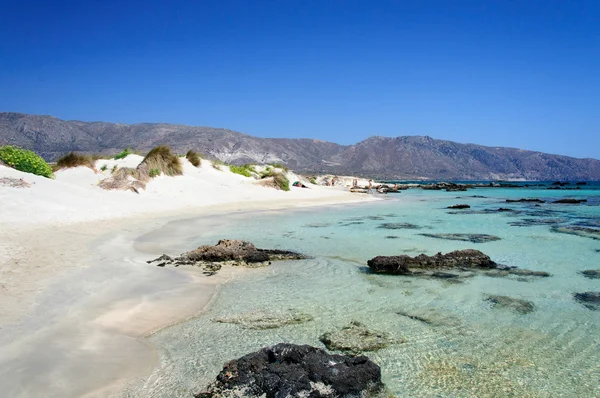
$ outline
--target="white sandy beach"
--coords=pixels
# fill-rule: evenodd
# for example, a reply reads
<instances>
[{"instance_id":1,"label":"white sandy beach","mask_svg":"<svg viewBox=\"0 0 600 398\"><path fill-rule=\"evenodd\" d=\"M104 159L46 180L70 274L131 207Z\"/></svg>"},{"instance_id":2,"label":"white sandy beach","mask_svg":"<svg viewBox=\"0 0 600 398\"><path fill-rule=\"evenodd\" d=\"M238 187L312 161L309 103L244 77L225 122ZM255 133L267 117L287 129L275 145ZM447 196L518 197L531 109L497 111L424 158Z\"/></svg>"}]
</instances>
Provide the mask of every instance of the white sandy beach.
<instances>
[{"instance_id":1,"label":"white sandy beach","mask_svg":"<svg viewBox=\"0 0 600 398\"><path fill-rule=\"evenodd\" d=\"M214 215L238 212L260 211L367 201L373 199L365 195L348 193L346 188L316 186L306 189L292 187L289 193L259 186L254 179L231 173L225 166L222 171L214 169L207 160L197 169L184 160L184 175L176 177L157 177L140 193L101 190L96 184L108 176L113 165L136 166L142 157L131 155L122 160L98 160L96 168L107 165L107 171L98 173L84 167L57 171L55 181L0 166L0 177L21 178L32 185L28 188L0 187L0 349L3 353L0 363L0 384L10 397L50 396L63 397L88 396L120 396L124 385L149 375L156 362L155 351L141 338L156 330L198 314L208 304L221 283L251 271L229 268L212 277L206 277L197 269L172 269L149 266L145 261L165 252L176 253L193 248L180 246L166 237L154 237L149 233L173 220L206 215L208 224L219 220ZM300 178L291 173L290 182Z\"/></svg>"}]
</instances>

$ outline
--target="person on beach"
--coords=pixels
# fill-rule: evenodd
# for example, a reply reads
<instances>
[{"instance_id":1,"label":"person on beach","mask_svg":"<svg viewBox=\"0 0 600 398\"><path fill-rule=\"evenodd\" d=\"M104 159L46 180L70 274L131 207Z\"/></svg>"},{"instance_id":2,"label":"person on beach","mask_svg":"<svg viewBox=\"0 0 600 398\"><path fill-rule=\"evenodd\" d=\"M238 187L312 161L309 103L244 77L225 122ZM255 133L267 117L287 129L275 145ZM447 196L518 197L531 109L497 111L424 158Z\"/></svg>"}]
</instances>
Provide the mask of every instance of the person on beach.
<instances>
[{"instance_id":1,"label":"person on beach","mask_svg":"<svg viewBox=\"0 0 600 398\"><path fill-rule=\"evenodd\" d=\"M369 180L368 187L368 194L373 194L373 181L371 180Z\"/></svg>"}]
</instances>

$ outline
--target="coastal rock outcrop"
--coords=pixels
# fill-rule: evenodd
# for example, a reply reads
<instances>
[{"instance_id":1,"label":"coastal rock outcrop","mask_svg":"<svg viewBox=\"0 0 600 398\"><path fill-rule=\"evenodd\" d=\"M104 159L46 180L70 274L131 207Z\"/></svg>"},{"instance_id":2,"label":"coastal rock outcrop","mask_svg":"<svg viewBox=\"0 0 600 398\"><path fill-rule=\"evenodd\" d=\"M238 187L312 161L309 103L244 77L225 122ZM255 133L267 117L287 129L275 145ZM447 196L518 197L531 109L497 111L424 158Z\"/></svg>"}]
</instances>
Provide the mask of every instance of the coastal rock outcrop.
<instances>
[{"instance_id":1,"label":"coastal rock outcrop","mask_svg":"<svg viewBox=\"0 0 600 398\"><path fill-rule=\"evenodd\" d=\"M337 331L328 332L320 336L320 340L328 349L336 351L341 351L348 354L357 355L369 351L376 351L386 347L395 342L388 333L370 330L364 325L359 322L353 321L347 326Z\"/></svg>"},{"instance_id":2,"label":"coastal rock outcrop","mask_svg":"<svg viewBox=\"0 0 600 398\"><path fill-rule=\"evenodd\" d=\"M580 199L566 198L564 199L560 199L553 202L551 203L558 204L578 204L587 202L587 199Z\"/></svg>"},{"instance_id":3,"label":"coastal rock outcrop","mask_svg":"<svg viewBox=\"0 0 600 398\"><path fill-rule=\"evenodd\" d=\"M582 293L574 293L573 296L575 300L579 302L587 308L591 310L600 310L600 292L584 292Z\"/></svg>"},{"instance_id":4,"label":"coastal rock outcrop","mask_svg":"<svg viewBox=\"0 0 600 398\"><path fill-rule=\"evenodd\" d=\"M147 261L147 263L157 262L157 266L174 265L174 266L185 265L191 265L203 267L209 274L213 274L220 269L222 265L227 265L251 267L259 267L269 265L271 261L294 260L306 259L310 257L296 252L272 249L260 249L248 241L226 240L220 240L215 246L205 245L174 258L164 254L156 259Z\"/></svg>"},{"instance_id":5,"label":"coastal rock outcrop","mask_svg":"<svg viewBox=\"0 0 600 398\"><path fill-rule=\"evenodd\" d=\"M506 199L506 202L509 203L545 203L545 201L538 198L523 198L516 200L510 199Z\"/></svg>"},{"instance_id":6,"label":"coastal rock outcrop","mask_svg":"<svg viewBox=\"0 0 600 398\"><path fill-rule=\"evenodd\" d=\"M529 301L510 297L501 295L486 295L485 300L491 303L494 308L503 308L511 310L516 312L520 314L526 314L532 312L535 308L534 304Z\"/></svg>"},{"instance_id":7,"label":"coastal rock outcrop","mask_svg":"<svg viewBox=\"0 0 600 398\"><path fill-rule=\"evenodd\" d=\"M457 205L453 205L446 207L449 209L469 209L471 206L467 204L455 204Z\"/></svg>"},{"instance_id":8,"label":"coastal rock outcrop","mask_svg":"<svg viewBox=\"0 0 600 398\"><path fill-rule=\"evenodd\" d=\"M214 382L209 385L204 392L196 394L195 398L234 397L264 397L268 398L291 397L309 397L320 398L374 396L385 390L382 380L379 366L364 356L352 357L330 354L323 350L306 345L298 345L281 343L271 347L267 347L227 363Z\"/></svg>"},{"instance_id":9,"label":"coastal rock outcrop","mask_svg":"<svg viewBox=\"0 0 600 398\"><path fill-rule=\"evenodd\" d=\"M557 233L561 233L579 236L593 239L600 240L600 228L591 228L582 226L572 225L566 226L553 226L550 231Z\"/></svg>"}]
</instances>

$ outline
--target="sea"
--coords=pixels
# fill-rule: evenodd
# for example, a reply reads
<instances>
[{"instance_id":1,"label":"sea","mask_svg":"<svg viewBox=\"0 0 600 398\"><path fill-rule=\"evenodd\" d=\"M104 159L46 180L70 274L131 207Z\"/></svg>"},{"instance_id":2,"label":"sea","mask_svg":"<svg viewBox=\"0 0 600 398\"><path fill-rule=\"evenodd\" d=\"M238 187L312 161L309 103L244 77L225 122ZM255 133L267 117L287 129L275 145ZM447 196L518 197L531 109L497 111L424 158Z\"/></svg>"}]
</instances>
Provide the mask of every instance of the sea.
<instances>
[{"instance_id":1,"label":"sea","mask_svg":"<svg viewBox=\"0 0 600 398\"><path fill-rule=\"evenodd\" d=\"M550 182L520 184L520 188L479 188L461 192L406 190L401 193L377 196L383 200L362 204L297 210L245 213L181 220L181 246L172 248L174 254L226 238L248 240L258 247L293 250L312 256L308 260L276 262L267 267L252 270L222 286L204 314L158 332L147 339L159 350L159 365L150 378L130 387L125 395L139 397L189 397L212 381L226 362L280 341L325 348L319 337L358 321L370 330L388 334L393 342L381 350L363 353L381 367L382 379L393 397L600 397L600 309L575 300L575 293L600 292L600 279L587 278L581 271L600 269L600 183L589 183L576 190L552 190ZM482 273L458 280L375 274L368 271L367 260L380 255L430 255L468 248L480 250L500 264L550 273L551 277L493 276ZM248 322L226 323L222 319L284 318L291 313L308 315L309 321L269 329L255 328ZM527 301L527 312L490 301L490 294ZM556 200L566 198L587 199L581 204L555 204ZM537 197L545 203L506 201ZM462 210L447 209L454 204L468 204L471 208Z\"/></svg>"}]
</instances>

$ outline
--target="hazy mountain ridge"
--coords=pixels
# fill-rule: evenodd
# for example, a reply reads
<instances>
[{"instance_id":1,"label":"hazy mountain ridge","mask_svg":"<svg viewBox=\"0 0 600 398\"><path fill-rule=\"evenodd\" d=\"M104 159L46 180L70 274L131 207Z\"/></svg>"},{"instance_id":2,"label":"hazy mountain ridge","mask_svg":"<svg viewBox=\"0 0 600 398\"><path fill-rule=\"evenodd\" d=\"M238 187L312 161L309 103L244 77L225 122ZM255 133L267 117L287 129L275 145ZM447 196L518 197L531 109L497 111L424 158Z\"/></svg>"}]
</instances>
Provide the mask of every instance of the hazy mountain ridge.
<instances>
[{"instance_id":1,"label":"hazy mountain ridge","mask_svg":"<svg viewBox=\"0 0 600 398\"><path fill-rule=\"evenodd\" d=\"M0 145L11 144L34 150L51 162L69 151L97 153L116 153L129 146L144 152L160 144L170 145L178 154L193 149L227 162L236 164L281 162L300 172L347 174L354 174L384 178L482 180L494 179L561 180L600 180L600 161L593 159L581 159L511 148L488 147L434 139L426 136L408 136L392 138L375 136L349 146L311 139L259 138L222 128L198 127L160 123L144 123L132 125L98 122L65 121L54 117L11 113L0 113Z\"/></svg>"}]
</instances>

